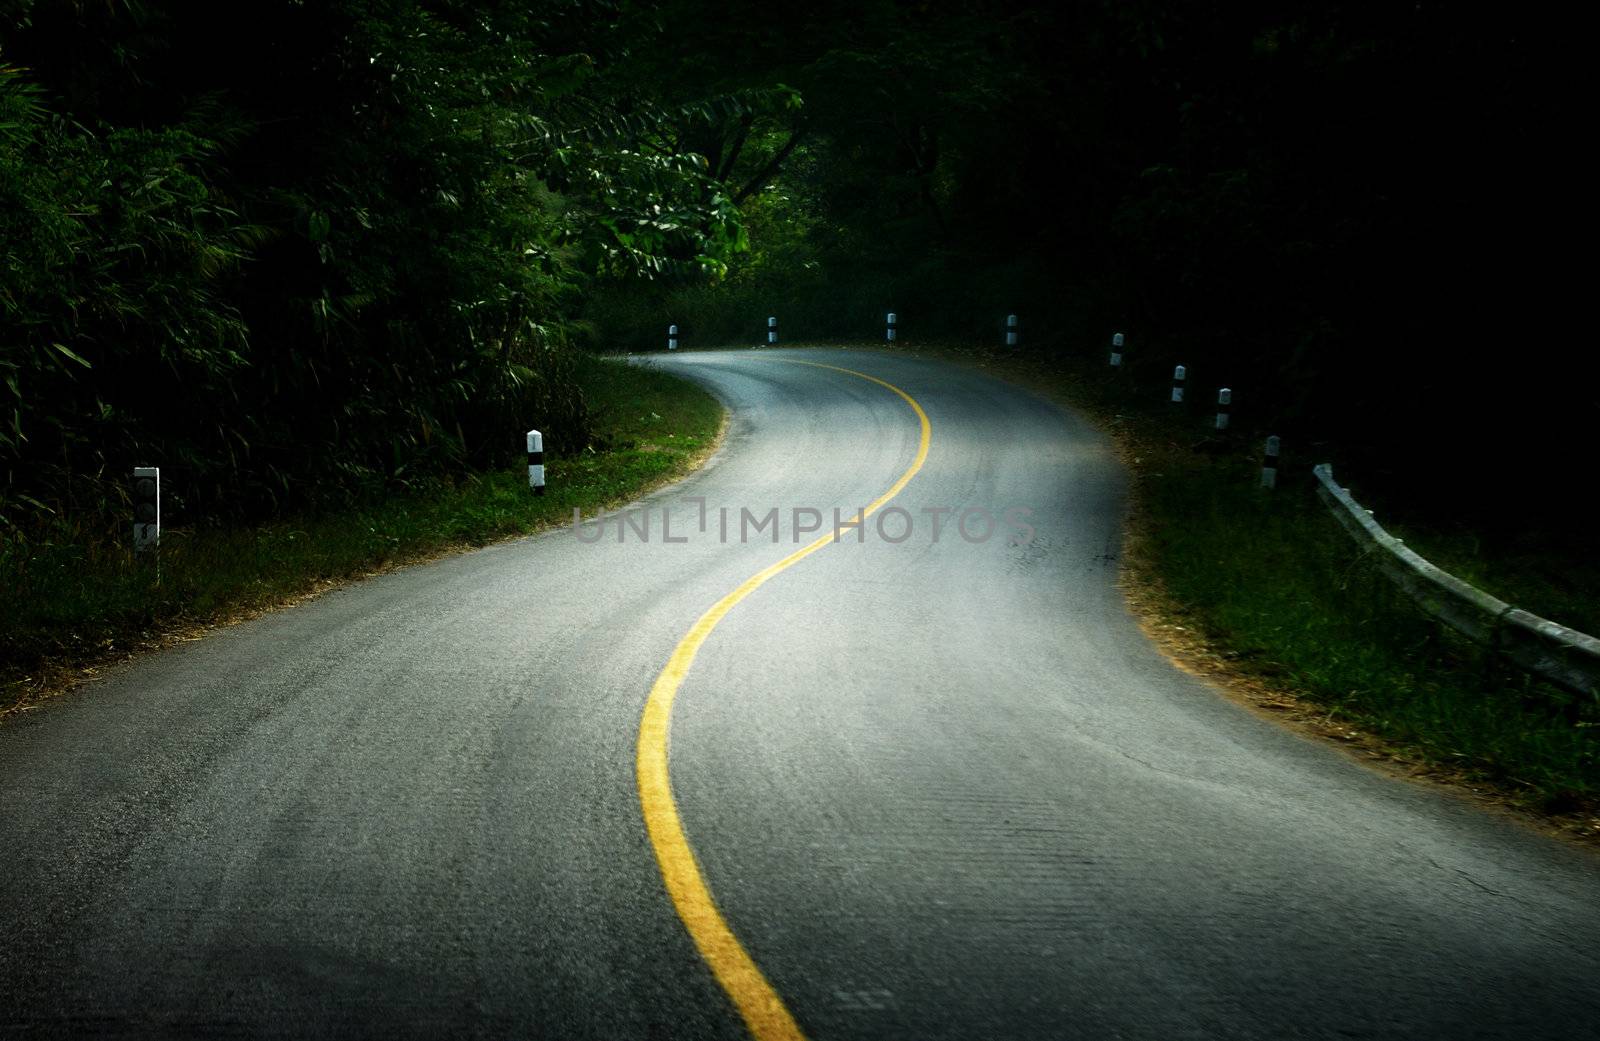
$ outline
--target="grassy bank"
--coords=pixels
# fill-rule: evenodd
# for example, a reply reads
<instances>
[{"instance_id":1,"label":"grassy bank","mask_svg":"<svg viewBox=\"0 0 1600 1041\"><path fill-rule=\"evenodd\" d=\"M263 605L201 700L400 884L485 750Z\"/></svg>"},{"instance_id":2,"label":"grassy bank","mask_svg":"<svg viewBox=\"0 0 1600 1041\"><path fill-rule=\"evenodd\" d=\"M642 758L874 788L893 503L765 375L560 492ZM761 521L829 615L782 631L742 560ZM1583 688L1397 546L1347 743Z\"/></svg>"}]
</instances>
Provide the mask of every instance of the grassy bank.
<instances>
[{"instance_id":1,"label":"grassy bank","mask_svg":"<svg viewBox=\"0 0 1600 1041\"><path fill-rule=\"evenodd\" d=\"M1445 521L1411 518L1402 511L1389 511L1381 497L1370 505L1392 534L1405 539L1412 548L1446 570L1516 606L1589 634L1600 634L1600 562L1588 538L1554 537L1540 528L1538 517L1530 517L1528 527L1519 531L1486 536L1472 529Z\"/></svg>"},{"instance_id":2,"label":"grassy bank","mask_svg":"<svg viewBox=\"0 0 1600 1041\"><path fill-rule=\"evenodd\" d=\"M59 540L0 546L0 712L68 682L82 671L184 632L238 618L340 582L457 547L472 546L562 523L576 506L586 511L624 501L655 485L686 473L713 444L721 423L722 407L701 389L677 377L635 366L593 360L585 365L581 379L594 416L595 438L580 454L547 458L548 495L532 497L524 469L465 475L457 482L347 511L287 519L251 528L199 530L170 527L163 532L159 576L152 560L134 560L126 541L82 542Z\"/></svg>"},{"instance_id":3,"label":"grassy bank","mask_svg":"<svg viewBox=\"0 0 1600 1041\"><path fill-rule=\"evenodd\" d=\"M1568 811L1593 802L1600 789L1600 718L1593 704L1535 679L1423 614L1379 571L1331 517L1299 474L1273 494L1253 487L1257 466L1233 459L1199 460L1183 448L1145 442L1137 482L1145 563L1173 602L1239 667L1302 692L1331 715L1357 724L1412 751L1426 762L1454 768L1504 787L1531 806Z\"/></svg>"}]
</instances>

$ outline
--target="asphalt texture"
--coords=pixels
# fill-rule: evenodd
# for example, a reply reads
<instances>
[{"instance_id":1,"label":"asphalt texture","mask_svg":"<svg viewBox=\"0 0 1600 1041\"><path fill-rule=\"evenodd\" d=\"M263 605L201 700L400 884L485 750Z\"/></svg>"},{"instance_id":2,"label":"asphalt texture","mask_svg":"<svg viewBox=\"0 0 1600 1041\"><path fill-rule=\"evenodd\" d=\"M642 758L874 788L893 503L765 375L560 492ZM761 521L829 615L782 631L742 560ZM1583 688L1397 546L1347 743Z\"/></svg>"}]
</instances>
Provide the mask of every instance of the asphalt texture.
<instances>
[{"instance_id":1,"label":"asphalt texture","mask_svg":"<svg viewBox=\"0 0 1600 1041\"><path fill-rule=\"evenodd\" d=\"M745 1031L667 899L641 816L633 764L641 709L657 673L701 611L792 549L795 508L847 515L882 494L913 460L919 425L906 403L880 385L800 360L859 369L900 386L926 409L933 434L926 464L888 508L754 591L712 632L677 697L669 760L684 827L724 917L810 1038L1600 1038L1600 860L1436 790L1381 775L1243 710L1168 663L1140 633L1117 589L1122 476L1105 442L1083 422L1027 392L964 369L898 353L766 349L678 354L647 361L706 383L732 410L727 444L696 476L641 501L651 541L608 520L592 544L569 527L374 578L121 667L80 691L0 724L0 1036L735 1039ZM740 510L779 510L779 534L739 530Z\"/></svg>"}]
</instances>

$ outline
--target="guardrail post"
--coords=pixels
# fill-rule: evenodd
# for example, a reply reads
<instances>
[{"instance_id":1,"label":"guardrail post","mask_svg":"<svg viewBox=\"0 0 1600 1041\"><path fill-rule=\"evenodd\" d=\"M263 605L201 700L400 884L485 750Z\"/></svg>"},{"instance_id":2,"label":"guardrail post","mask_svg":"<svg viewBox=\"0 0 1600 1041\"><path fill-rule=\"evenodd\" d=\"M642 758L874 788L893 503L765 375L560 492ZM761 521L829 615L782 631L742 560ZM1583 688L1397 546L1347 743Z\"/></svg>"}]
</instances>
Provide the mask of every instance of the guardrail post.
<instances>
[{"instance_id":1,"label":"guardrail post","mask_svg":"<svg viewBox=\"0 0 1600 1041\"><path fill-rule=\"evenodd\" d=\"M1215 429L1224 430L1229 428L1232 399L1232 390L1225 387L1218 390L1217 411L1215 422Z\"/></svg>"},{"instance_id":2,"label":"guardrail post","mask_svg":"<svg viewBox=\"0 0 1600 1041\"><path fill-rule=\"evenodd\" d=\"M677 349L679 340L678 335L678 326L675 324L670 324L668 332L668 349L673 350Z\"/></svg>"},{"instance_id":3,"label":"guardrail post","mask_svg":"<svg viewBox=\"0 0 1600 1041\"><path fill-rule=\"evenodd\" d=\"M1261 488L1274 489L1276 485L1280 448L1280 438L1274 434L1266 439L1261 478Z\"/></svg>"},{"instance_id":4,"label":"guardrail post","mask_svg":"<svg viewBox=\"0 0 1600 1041\"><path fill-rule=\"evenodd\" d=\"M526 435L526 444L528 456L528 471L529 485L535 496L545 494L545 472L542 433L537 430L529 430Z\"/></svg>"},{"instance_id":5,"label":"guardrail post","mask_svg":"<svg viewBox=\"0 0 1600 1041\"><path fill-rule=\"evenodd\" d=\"M136 553L159 549L160 527L160 506L159 467L135 467L133 471L133 505L134 509L133 546Z\"/></svg>"},{"instance_id":6,"label":"guardrail post","mask_svg":"<svg viewBox=\"0 0 1600 1041\"><path fill-rule=\"evenodd\" d=\"M1111 342L1112 346L1110 357L1110 365L1114 367L1122 366L1122 352L1125 340L1124 334L1120 332L1113 334Z\"/></svg>"},{"instance_id":7,"label":"guardrail post","mask_svg":"<svg viewBox=\"0 0 1600 1041\"><path fill-rule=\"evenodd\" d=\"M1171 395L1170 399L1171 403L1182 403L1184 399L1184 392L1186 376L1186 367L1180 364L1175 367L1172 379Z\"/></svg>"},{"instance_id":8,"label":"guardrail post","mask_svg":"<svg viewBox=\"0 0 1600 1041\"><path fill-rule=\"evenodd\" d=\"M767 342L769 345L777 343L778 334L777 327L777 317L768 317L767 324L768 328L767 335Z\"/></svg>"},{"instance_id":9,"label":"guardrail post","mask_svg":"<svg viewBox=\"0 0 1600 1041\"><path fill-rule=\"evenodd\" d=\"M1006 346L1017 346L1019 342L1018 315L1012 314L1007 316L1006 329Z\"/></svg>"},{"instance_id":10,"label":"guardrail post","mask_svg":"<svg viewBox=\"0 0 1600 1041\"><path fill-rule=\"evenodd\" d=\"M897 315L895 312L888 312L886 322L886 342L894 342L896 339Z\"/></svg>"}]
</instances>

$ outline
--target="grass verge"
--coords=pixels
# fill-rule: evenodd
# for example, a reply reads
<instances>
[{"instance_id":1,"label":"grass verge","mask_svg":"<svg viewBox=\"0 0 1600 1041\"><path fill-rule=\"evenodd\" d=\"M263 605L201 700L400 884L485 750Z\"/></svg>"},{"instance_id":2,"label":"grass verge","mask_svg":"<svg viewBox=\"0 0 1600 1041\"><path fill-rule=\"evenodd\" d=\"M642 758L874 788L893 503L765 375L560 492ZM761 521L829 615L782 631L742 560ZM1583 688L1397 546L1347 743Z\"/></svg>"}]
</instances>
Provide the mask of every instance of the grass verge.
<instances>
[{"instance_id":1,"label":"grass verge","mask_svg":"<svg viewBox=\"0 0 1600 1041\"><path fill-rule=\"evenodd\" d=\"M1520 530L1487 535L1453 523L1427 519L1415 520L1399 511L1383 522L1386 528L1430 561L1470 583L1515 606L1588 634L1600 634L1600 557L1593 552L1591 538L1570 533L1558 539L1540 527L1538 517L1530 517L1528 525ZM1371 505L1381 519L1392 515L1382 499Z\"/></svg>"},{"instance_id":2,"label":"grass verge","mask_svg":"<svg viewBox=\"0 0 1600 1041\"><path fill-rule=\"evenodd\" d=\"M1297 474L1273 493L1256 488L1257 464L1230 458L1197 460L1181 446L1145 442L1137 480L1141 543L1135 560L1235 666L1302 692L1330 717L1349 721L1403 747L1424 763L1461 772L1464 780L1492 782L1525 806L1563 813L1593 806L1600 782L1600 715L1575 696L1532 677L1425 615L1369 560L1316 499L1309 481Z\"/></svg>"},{"instance_id":3,"label":"grass verge","mask_svg":"<svg viewBox=\"0 0 1600 1041\"><path fill-rule=\"evenodd\" d=\"M576 456L547 458L547 495L531 496L524 468L470 475L413 496L390 499L360 509L285 519L255 527L212 530L164 529L159 562L134 559L127 545L42 543L0 549L0 716L64 689L110 661L290 602L352 579L449 551L535 531L569 521L573 510L615 505L689 472L715 448L724 410L706 391L678 377L643 367L598 361L584 367L583 378L596 432L590 447Z\"/></svg>"}]
</instances>

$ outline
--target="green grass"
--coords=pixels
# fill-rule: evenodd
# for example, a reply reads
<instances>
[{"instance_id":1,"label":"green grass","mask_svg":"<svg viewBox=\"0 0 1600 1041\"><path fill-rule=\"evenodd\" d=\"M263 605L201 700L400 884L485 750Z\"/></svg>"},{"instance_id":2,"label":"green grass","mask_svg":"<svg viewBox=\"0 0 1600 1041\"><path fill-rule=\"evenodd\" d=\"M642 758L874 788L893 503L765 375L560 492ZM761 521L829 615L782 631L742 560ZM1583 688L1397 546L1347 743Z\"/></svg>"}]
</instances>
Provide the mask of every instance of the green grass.
<instances>
[{"instance_id":1,"label":"green grass","mask_svg":"<svg viewBox=\"0 0 1600 1041\"><path fill-rule=\"evenodd\" d=\"M289 519L254 527L216 530L164 529L158 577L153 560L134 559L126 543L37 542L0 548L0 705L0 712L61 679L64 669L110 659L176 629L216 622L278 604L319 587L456 547L472 546L566 522L575 506L587 512L627 500L652 486L684 474L713 443L722 420L722 407L703 390L677 377L645 368L597 361L584 367L585 392L594 416L595 437L588 449L572 457L547 457L547 495L531 496L524 468L463 476L458 482L358 509Z\"/></svg>"},{"instance_id":2,"label":"green grass","mask_svg":"<svg viewBox=\"0 0 1600 1041\"><path fill-rule=\"evenodd\" d=\"M1541 529L1533 517L1526 529L1501 538L1485 539L1474 532L1446 524L1432 524L1407 518L1384 521L1381 509L1378 516L1387 529L1433 563L1513 605L1582 632L1600 635L1600 560L1589 545L1572 545L1570 537L1563 539Z\"/></svg>"},{"instance_id":3,"label":"green grass","mask_svg":"<svg viewBox=\"0 0 1600 1041\"><path fill-rule=\"evenodd\" d=\"M1242 666L1298 689L1330 711L1413 751L1428 761L1465 769L1502 785L1535 805L1565 809L1600 796L1600 715L1592 702L1535 680L1420 612L1363 554L1315 498L1307 481L1291 481L1272 494L1254 487L1255 466L1234 460L1196 461L1180 453L1156 454L1137 478L1144 519L1145 550L1166 591L1197 618L1206 634Z\"/></svg>"}]
</instances>

